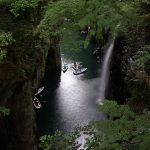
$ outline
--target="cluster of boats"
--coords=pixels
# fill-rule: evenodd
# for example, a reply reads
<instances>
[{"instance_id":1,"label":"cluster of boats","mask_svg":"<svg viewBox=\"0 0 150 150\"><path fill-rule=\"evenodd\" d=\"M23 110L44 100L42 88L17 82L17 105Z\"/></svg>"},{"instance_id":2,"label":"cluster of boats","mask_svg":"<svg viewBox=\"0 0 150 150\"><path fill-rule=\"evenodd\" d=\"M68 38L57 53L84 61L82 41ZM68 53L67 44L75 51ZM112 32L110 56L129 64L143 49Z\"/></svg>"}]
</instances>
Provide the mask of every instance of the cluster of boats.
<instances>
[{"instance_id":1,"label":"cluster of boats","mask_svg":"<svg viewBox=\"0 0 150 150\"><path fill-rule=\"evenodd\" d=\"M44 87L42 87L36 90L38 91L35 93L34 101L33 99L33 105L36 106L34 107L38 109L42 107L42 106L39 99L38 100L38 95L41 96L40 93L43 91ZM87 69L88 68L80 68L80 64L75 62L74 62L72 66L73 70L74 68L73 74L76 75L84 73ZM64 62L63 67L62 69L64 73L68 70L68 65L69 64L65 63Z\"/></svg>"},{"instance_id":2,"label":"cluster of boats","mask_svg":"<svg viewBox=\"0 0 150 150\"><path fill-rule=\"evenodd\" d=\"M33 99L33 105L36 106L34 107L38 109L42 107L42 106L39 99L36 97L38 95L43 91L44 87L42 87L36 90L38 91L35 93L34 101Z\"/></svg>"},{"instance_id":3,"label":"cluster of boats","mask_svg":"<svg viewBox=\"0 0 150 150\"><path fill-rule=\"evenodd\" d=\"M84 73L87 69L88 68L80 68L80 64L77 64L75 61L72 66L73 70L74 68L73 74L76 75ZM66 63L64 63L62 69L64 73L68 70L68 64Z\"/></svg>"}]
</instances>

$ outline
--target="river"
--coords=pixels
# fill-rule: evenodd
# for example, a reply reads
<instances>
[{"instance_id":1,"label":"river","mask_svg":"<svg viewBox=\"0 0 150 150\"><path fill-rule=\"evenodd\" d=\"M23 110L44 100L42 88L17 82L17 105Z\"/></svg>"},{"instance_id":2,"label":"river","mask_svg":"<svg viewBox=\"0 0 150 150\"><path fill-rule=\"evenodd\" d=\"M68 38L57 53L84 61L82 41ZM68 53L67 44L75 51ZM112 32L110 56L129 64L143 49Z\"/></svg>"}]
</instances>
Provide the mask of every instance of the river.
<instances>
[{"instance_id":1,"label":"river","mask_svg":"<svg viewBox=\"0 0 150 150\"><path fill-rule=\"evenodd\" d=\"M56 72L45 76L41 85L45 87L44 91L42 93L43 96L41 102L43 108L36 110L37 118L37 123L40 136L47 134L53 134L55 130L59 130L63 132L63 133L67 133L73 130L76 125L83 125L87 124L91 120L103 119L107 119L106 113L102 112L97 112L97 108L96 104L101 97L100 92L101 83L104 84L102 77L102 66L103 62L97 62L96 58L92 54L96 46L91 42L87 49L82 48L80 52L61 49L62 63L68 63L69 68L64 74L63 72L59 73ZM73 62L79 62L83 65L81 66L89 69L83 74L77 76L73 74L73 68L71 67ZM108 87L104 98L111 99L111 91ZM80 38L83 39L85 38L85 35L80 34ZM106 80L110 79L108 76Z\"/></svg>"}]
</instances>

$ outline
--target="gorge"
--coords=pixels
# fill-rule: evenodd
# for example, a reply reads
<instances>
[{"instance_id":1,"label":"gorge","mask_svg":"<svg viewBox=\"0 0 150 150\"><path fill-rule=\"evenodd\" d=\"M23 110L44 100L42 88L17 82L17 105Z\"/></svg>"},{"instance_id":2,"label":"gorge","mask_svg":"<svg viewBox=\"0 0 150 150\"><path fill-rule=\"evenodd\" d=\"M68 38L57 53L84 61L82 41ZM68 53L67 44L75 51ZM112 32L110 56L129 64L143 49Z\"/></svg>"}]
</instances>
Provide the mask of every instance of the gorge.
<instances>
[{"instance_id":1,"label":"gorge","mask_svg":"<svg viewBox=\"0 0 150 150\"><path fill-rule=\"evenodd\" d=\"M4 150L37 150L39 139L38 128L40 135L49 134L53 134L55 130L59 129L66 133L72 131L75 124L87 124L89 121L98 119L100 117L105 121L107 117L106 114L96 112L96 102L105 98L116 101L120 104L128 103L128 106L116 106L121 109L124 107L129 108L135 113L138 119L146 107L149 111L149 99L150 73L149 66L150 59L149 48L149 2L141 0L134 3L137 7L135 9L130 1L103 1L93 0L89 1L71 0L54 0L50 1L40 0L23 0L13 1L7 0L5 1L0 1L0 77L0 148ZM64 75L61 71L62 63L67 62L71 67L72 61L82 62L82 65L88 68L87 72L80 76L74 76L70 67ZM43 98L46 102L42 104L44 106L37 112L32 103L36 89L41 86L45 86L45 90L43 94ZM109 34L114 34L116 25L121 21L122 23L118 31L115 42L110 43L111 47L107 49L107 41L105 38L105 31L109 31ZM92 54L95 47L102 48L101 55L104 59L99 63ZM87 36L80 36L86 41L76 42L79 31L88 27ZM141 134L149 134L146 126L148 122L142 121L144 129ZM131 145L136 149L130 142L130 138L134 140L137 136L127 138L125 145ZM9 116L2 112L4 107L10 110ZM137 122L136 130L132 130L130 135L136 131L140 131ZM146 140L141 137L144 146L147 146ZM91 39L98 41L92 45ZM82 45L84 50L77 52ZM115 142L124 144L124 140ZM90 47L85 48L90 42ZM110 79L106 87L108 78ZM109 74L109 67L110 69L110 77ZM116 135L121 133L119 131ZM130 119L125 121L131 121Z\"/></svg>"}]
</instances>

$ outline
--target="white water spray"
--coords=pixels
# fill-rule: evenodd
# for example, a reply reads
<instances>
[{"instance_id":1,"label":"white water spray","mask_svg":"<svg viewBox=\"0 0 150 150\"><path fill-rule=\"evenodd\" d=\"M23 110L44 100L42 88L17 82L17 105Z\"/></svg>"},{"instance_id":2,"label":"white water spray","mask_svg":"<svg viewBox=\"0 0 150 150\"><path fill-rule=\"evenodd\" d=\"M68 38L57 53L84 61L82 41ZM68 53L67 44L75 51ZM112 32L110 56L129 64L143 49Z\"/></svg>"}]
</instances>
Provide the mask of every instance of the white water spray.
<instances>
[{"instance_id":1,"label":"white water spray","mask_svg":"<svg viewBox=\"0 0 150 150\"><path fill-rule=\"evenodd\" d=\"M102 100L104 100L105 96L106 88L108 83L109 77L109 70L110 64L112 53L114 46L114 41L116 40L113 40L110 45L108 49L107 49L105 54L104 57L103 62L102 69L101 73L102 72L101 78L100 89L100 97L98 101L101 105L102 104Z\"/></svg>"}]
</instances>

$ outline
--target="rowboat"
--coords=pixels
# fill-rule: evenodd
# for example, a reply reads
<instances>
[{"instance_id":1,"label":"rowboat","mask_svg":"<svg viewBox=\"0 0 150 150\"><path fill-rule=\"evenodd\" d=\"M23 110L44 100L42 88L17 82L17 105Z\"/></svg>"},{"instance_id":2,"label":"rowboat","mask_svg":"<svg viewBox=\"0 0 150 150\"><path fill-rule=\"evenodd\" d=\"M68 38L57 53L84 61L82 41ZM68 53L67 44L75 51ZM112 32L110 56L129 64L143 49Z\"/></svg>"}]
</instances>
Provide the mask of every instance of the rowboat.
<instances>
[{"instance_id":1,"label":"rowboat","mask_svg":"<svg viewBox=\"0 0 150 150\"><path fill-rule=\"evenodd\" d=\"M37 95L39 94L43 91L44 87L43 87L40 88L36 90L38 91L34 94Z\"/></svg>"},{"instance_id":2,"label":"rowboat","mask_svg":"<svg viewBox=\"0 0 150 150\"><path fill-rule=\"evenodd\" d=\"M63 72L66 72L68 68L68 64L65 63L62 68Z\"/></svg>"},{"instance_id":3,"label":"rowboat","mask_svg":"<svg viewBox=\"0 0 150 150\"><path fill-rule=\"evenodd\" d=\"M82 69L75 70L74 69L73 74L76 75L84 73L87 69L88 68L80 68Z\"/></svg>"},{"instance_id":4,"label":"rowboat","mask_svg":"<svg viewBox=\"0 0 150 150\"><path fill-rule=\"evenodd\" d=\"M42 107L42 106L39 100L35 97L34 96L33 105L38 109Z\"/></svg>"}]
</instances>

